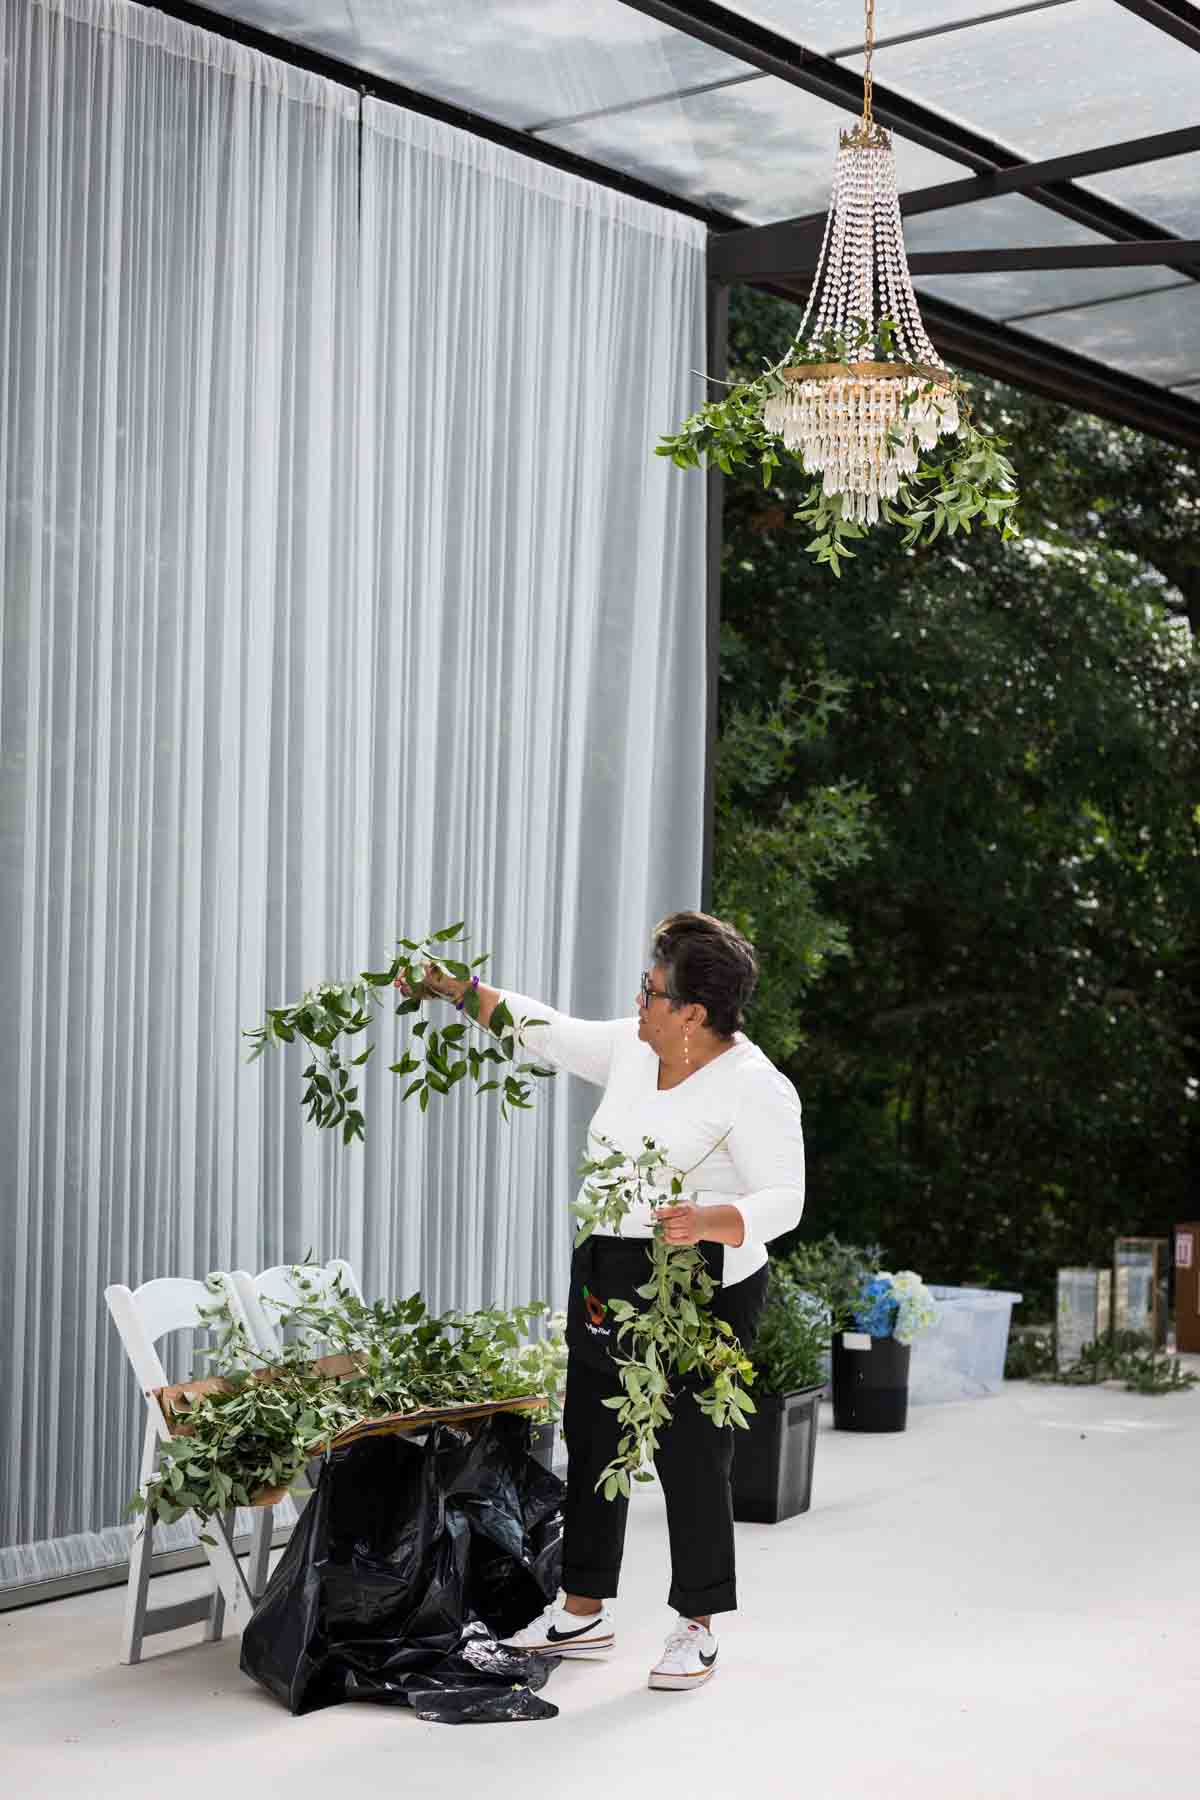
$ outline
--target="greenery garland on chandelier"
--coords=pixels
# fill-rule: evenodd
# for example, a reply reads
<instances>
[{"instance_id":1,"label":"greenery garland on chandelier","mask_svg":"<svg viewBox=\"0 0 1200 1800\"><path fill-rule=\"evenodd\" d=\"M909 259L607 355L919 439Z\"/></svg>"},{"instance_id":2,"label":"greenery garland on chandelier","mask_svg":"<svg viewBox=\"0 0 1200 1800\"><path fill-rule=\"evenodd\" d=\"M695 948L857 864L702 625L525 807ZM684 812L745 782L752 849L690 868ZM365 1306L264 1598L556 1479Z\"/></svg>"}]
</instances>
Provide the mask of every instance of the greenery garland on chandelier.
<instances>
[{"instance_id":1,"label":"greenery garland on chandelier","mask_svg":"<svg viewBox=\"0 0 1200 1800\"><path fill-rule=\"evenodd\" d=\"M813 477L805 502L794 516L814 532L805 549L839 577L841 559L855 555L848 545L882 521L903 529L905 547L970 530L975 519L1015 538L1016 479L1002 439L975 424L966 384L941 361L923 326L907 263L891 135L876 123L871 112L875 0L866 0L863 116L853 130L842 132L825 232L806 309L795 338L783 357L750 380L733 383L725 397L708 402L655 449L684 469L713 464L727 475L738 465L759 466L765 487L785 455Z\"/></svg>"}]
</instances>

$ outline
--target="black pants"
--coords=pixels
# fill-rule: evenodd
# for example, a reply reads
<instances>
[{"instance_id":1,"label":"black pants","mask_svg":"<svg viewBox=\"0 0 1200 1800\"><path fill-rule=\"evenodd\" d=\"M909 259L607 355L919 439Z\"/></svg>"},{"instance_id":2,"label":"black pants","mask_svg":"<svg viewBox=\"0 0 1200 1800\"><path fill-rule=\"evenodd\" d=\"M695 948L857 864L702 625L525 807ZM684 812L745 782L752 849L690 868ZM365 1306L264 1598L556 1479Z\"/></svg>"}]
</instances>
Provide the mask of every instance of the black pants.
<instances>
[{"instance_id":1,"label":"black pants","mask_svg":"<svg viewBox=\"0 0 1200 1800\"><path fill-rule=\"evenodd\" d=\"M626 1299L642 1309L647 1303L633 1291L649 1277L649 1241L593 1237L574 1253L566 1337L569 1354L563 1424L569 1457L564 1515L564 1591L598 1600L617 1594L628 1509L623 1495L607 1501L595 1483L616 1452L621 1431L616 1410L603 1403L622 1391L611 1353L626 1354L607 1308L612 1299ZM662 1432L655 1462L666 1500L672 1569L668 1604L687 1618L737 1609L731 1486L734 1427L716 1428L693 1401L701 1382L691 1376L673 1379L672 1423ZM712 1311L731 1325L744 1348L750 1348L765 1297L768 1273L765 1268L713 1296ZM710 1272L720 1283L725 1247L704 1243L700 1247Z\"/></svg>"}]
</instances>

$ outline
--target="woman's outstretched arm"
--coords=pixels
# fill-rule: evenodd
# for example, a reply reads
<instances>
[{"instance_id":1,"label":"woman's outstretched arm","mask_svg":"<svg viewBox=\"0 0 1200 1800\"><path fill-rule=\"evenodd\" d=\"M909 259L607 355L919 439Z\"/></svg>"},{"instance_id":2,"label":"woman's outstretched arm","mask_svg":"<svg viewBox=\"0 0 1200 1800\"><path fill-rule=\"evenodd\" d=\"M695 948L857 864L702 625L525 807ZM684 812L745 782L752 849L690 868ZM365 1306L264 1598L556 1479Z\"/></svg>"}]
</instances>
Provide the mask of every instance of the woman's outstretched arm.
<instances>
[{"instance_id":1,"label":"woman's outstretched arm","mask_svg":"<svg viewBox=\"0 0 1200 1800\"><path fill-rule=\"evenodd\" d=\"M609 1080L615 1047L623 1037L632 1038L637 1031L633 1020L584 1020L559 1012L535 999L506 990L499 990L479 983L479 1022L489 1029L496 1008L503 999L522 1047L529 1057L603 1087ZM427 967L424 991L457 1004L471 984Z\"/></svg>"}]
</instances>

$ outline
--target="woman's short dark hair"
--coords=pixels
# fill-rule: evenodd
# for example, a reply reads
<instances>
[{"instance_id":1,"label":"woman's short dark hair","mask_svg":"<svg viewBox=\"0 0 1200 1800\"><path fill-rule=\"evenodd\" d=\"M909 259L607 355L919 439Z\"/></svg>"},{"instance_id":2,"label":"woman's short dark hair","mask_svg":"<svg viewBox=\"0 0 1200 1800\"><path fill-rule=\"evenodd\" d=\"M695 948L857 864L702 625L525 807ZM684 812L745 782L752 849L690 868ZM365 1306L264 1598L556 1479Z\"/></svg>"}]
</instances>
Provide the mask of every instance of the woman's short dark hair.
<instances>
[{"instance_id":1,"label":"woman's short dark hair","mask_svg":"<svg viewBox=\"0 0 1200 1800\"><path fill-rule=\"evenodd\" d=\"M758 981L758 961L752 945L733 925L703 913L686 911L668 915L653 928L652 961L662 968L666 991L675 1004L695 1003L705 1005L708 1027L721 1037L730 1037L744 1025L744 1012Z\"/></svg>"}]
</instances>

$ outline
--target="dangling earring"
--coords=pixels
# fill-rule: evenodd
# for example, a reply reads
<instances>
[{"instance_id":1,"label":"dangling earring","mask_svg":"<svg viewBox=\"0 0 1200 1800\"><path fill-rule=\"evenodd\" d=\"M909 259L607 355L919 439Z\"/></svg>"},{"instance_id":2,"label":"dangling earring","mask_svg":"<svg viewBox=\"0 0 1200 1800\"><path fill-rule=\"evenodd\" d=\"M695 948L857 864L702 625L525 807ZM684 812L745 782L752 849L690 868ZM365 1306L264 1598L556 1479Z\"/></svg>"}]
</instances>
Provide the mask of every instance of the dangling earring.
<instances>
[{"instance_id":1,"label":"dangling earring","mask_svg":"<svg viewBox=\"0 0 1200 1800\"><path fill-rule=\"evenodd\" d=\"M689 1047L690 1029L685 1030L684 1041L684 1045L685 1065L690 1066L690 1049Z\"/></svg>"}]
</instances>

